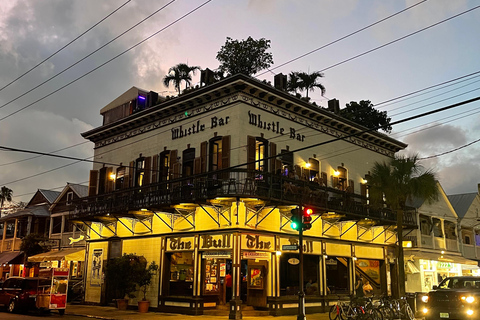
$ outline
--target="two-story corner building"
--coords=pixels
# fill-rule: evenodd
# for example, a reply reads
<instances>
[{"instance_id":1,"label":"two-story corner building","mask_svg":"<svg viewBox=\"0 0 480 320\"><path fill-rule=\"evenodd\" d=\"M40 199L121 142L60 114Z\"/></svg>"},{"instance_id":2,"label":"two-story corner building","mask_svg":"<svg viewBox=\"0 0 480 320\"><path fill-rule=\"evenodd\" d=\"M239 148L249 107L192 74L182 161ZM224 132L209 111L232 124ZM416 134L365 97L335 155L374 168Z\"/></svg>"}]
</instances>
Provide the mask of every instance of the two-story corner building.
<instances>
[{"instance_id":1,"label":"two-story corner building","mask_svg":"<svg viewBox=\"0 0 480 320\"><path fill-rule=\"evenodd\" d=\"M12 276L19 276L24 275L24 266L25 258L23 254L20 250L22 238L31 233L36 233L48 236L48 232L50 216L49 208L60 192L48 190L43 190L39 189L34 195L23 210L4 216L0 220L0 275L2 279ZM29 271L26 275L31 275ZM32 268L31 272L34 272Z\"/></svg>"},{"instance_id":2,"label":"two-story corner building","mask_svg":"<svg viewBox=\"0 0 480 320\"><path fill-rule=\"evenodd\" d=\"M51 251L28 257L29 262L37 263L42 268L69 268L69 287L78 286L78 291L80 291L82 284L85 256L85 248L86 244L85 235L85 231L86 227L72 224L68 219L69 211L69 207L74 200L86 197L88 194L88 187L81 185L68 183L54 201L49 208L50 211L48 236L51 242L55 243L54 247Z\"/></svg>"},{"instance_id":3,"label":"two-story corner building","mask_svg":"<svg viewBox=\"0 0 480 320\"><path fill-rule=\"evenodd\" d=\"M431 204L415 198L410 205L417 209L417 221L419 221L419 229L407 231L404 240L404 252L406 264L406 292L428 292L444 278L448 276L459 276L469 274L473 270L478 269L476 261L470 260L463 257L461 248L462 244L459 238L459 219L457 212L450 202L441 185L438 182L439 198L435 203Z\"/></svg>"},{"instance_id":4,"label":"two-story corner building","mask_svg":"<svg viewBox=\"0 0 480 320\"><path fill-rule=\"evenodd\" d=\"M298 243L298 232L290 227L291 210L300 206L314 208L312 228L304 233L304 264L305 282L311 282L307 289L307 312L322 312L334 296L353 294L356 277L362 276L371 282L377 293L386 292L396 285L395 231L396 215L386 208L375 210L369 206L366 178L375 161L387 161L407 145L339 117L334 111L338 109L338 100L331 101L331 111L308 103L282 90L283 76L276 77L275 87L243 75L236 75L167 100L163 99L157 104L153 93L132 88L101 110L104 120L103 125L82 135L95 143L95 163L90 175L89 197L74 203L70 217L71 221L89 226L85 301L91 303L109 303L113 297L102 275L108 260L126 253L135 253L159 264L160 269L147 295L152 307L159 311L202 314L204 310L231 301L230 317L238 317L241 304L268 309L272 315L295 314L298 301L298 251L291 246ZM406 212L405 228L416 228L415 213ZM226 296L225 276L232 274L232 296Z\"/></svg>"},{"instance_id":5,"label":"two-story corner building","mask_svg":"<svg viewBox=\"0 0 480 320\"><path fill-rule=\"evenodd\" d=\"M478 192L450 195L448 197L452 205L455 209L460 219L461 231L461 236L460 236L462 243L463 254L466 258L480 261L480 184L478 184Z\"/></svg>"}]
</instances>

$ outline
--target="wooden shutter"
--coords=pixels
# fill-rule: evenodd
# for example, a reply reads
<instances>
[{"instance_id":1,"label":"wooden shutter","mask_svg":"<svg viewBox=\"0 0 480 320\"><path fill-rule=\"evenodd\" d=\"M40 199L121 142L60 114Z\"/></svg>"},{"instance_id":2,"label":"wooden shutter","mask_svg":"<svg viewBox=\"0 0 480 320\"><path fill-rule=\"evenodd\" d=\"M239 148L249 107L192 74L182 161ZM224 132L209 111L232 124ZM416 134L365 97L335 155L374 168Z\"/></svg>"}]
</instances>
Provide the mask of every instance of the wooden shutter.
<instances>
[{"instance_id":1,"label":"wooden shutter","mask_svg":"<svg viewBox=\"0 0 480 320\"><path fill-rule=\"evenodd\" d=\"M112 175L114 171L113 172L113 167L109 167L106 169L105 186L105 191L106 193L110 193L113 192L114 188L114 179L111 178Z\"/></svg>"},{"instance_id":2,"label":"wooden shutter","mask_svg":"<svg viewBox=\"0 0 480 320\"><path fill-rule=\"evenodd\" d=\"M367 185L362 183L360 186L361 186L360 193L361 191L361 196L364 197L368 196L367 195Z\"/></svg>"},{"instance_id":3,"label":"wooden shutter","mask_svg":"<svg viewBox=\"0 0 480 320\"><path fill-rule=\"evenodd\" d=\"M174 171L175 166L178 162L177 158L178 152L177 150L171 150L170 152L169 159L170 157L169 169L169 173L170 179L174 179L179 178L179 174L180 172L179 170L175 176Z\"/></svg>"},{"instance_id":4,"label":"wooden shutter","mask_svg":"<svg viewBox=\"0 0 480 320\"><path fill-rule=\"evenodd\" d=\"M270 160L270 172L275 173L276 173L276 162L277 158L273 156L275 156L277 155L277 151L276 144L272 142L270 142L270 151L269 156L272 156Z\"/></svg>"},{"instance_id":5,"label":"wooden shutter","mask_svg":"<svg viewBox=\"0 0 480 320\"><path fill-rule=\"evenodd\" d=\"M194 169L193 173L194 175L202 173L201 161L201 157L198 157L194 159Z\"/></svg>"},{"instance_id":6,"label":"wooden shutter","mask_svg":"<svg viewBox=\"0 0 480 320\"><path fill-rule=\"evenodd\" d=\"M181 168L181 164L178 162L176 162L173 166L172 175L173 179L179 179L180 177Z\"/></svg>"},{"instance_id":7,"label":"wooden shutter","mask_svg":"<svg viewBox=\"0 0 480 320\"><path fill-rule=\"evenodd\" d=\"M152 183L157 183L159 179L158 178L158 170L159 172L158 163L159 156L158 155L154 155L153 157L151 169L152 171Z\"/></svg>"},{"instance_id":8,"label":"wooden shutter","mask_svg":"<svg viewBox=\"0 0 480 320\"><path fill-rule=\"evenodd\" d=\"M339 185L339 178L332 175L332 186L333 188L337 188L341 187Z\"/></svg>"},{"instance_id":9,"label":"wooden shutter","mask_svg":"<svg viewBox=\"0 0 480 320\"><path fill-rule=\"evenodd\" d=\"M326 187L327 185L327 173L325 172L321 172L321 181L322 185Z\"/></svg>"},{"instance_id":10,"label":"wooden shutter","mask_svg":"<svg viewBox=\"0 0 480 320\"><path fill-rule=\"evenodd\" d=\"M205 141L201 143L200 154L201 167L200 169L202 170L198 173L203 173L207 172L207 147L208 143Z\"/></svg>"},{"instance_id":11,"label":"wooden shutter","mask_svg":"<svg viewBox=\"0 0 480 320\"><path fill-rule=\"evenodd\" d=\"M134 185L134 174L135 162L133 161L132 160L129 164L128 171L127 169L128 174L127 174L125 186L129 187L133 187Z\"/></svg>"},{"instance_id":12,"label":"wooden shutter","mask_svg":"<svg viewBox=\"0 0 480 320\"><path fill-rule=\"evenodd\" d=\"M347 190L348 192L353 194L354 192L354 180L350 179L349 181L348 179L348 188Z\"/></svg>"},{"instance_id":13,"label":"wooden shutter","mask_svg":"<svg viewBox=\"0 0 480 320\"><path fill-rule=\"evenodd\" d=\"M221 169L225 169L230 167L230 158L231 140L230 135L226 136L222 136L222 160ZM228 171L223 173L222 175L224 179L228 179L229 175Z\"/></svg>"},{"instance_id":14,"label":"wooden shutter","mask_svg":"<svg viewBox=\"0 0 480 320\"><path fill-rule=\"evenodd\" d=\"M98 170L90 170L89 179L89 183L88 194L89 198L91 196L95 196L97 192L98 173Z\"/></svg>"},{"instance_id":15,"label":"wooden shutter","mask_svg":"<svg viewBox=\"0 0 480 320\"><path fill-rule=\"evenodd\" d=\"M247 163L248 161L247 167L247 171L249 171L249 175L250 173L252 176L255 169L255 157L256 145L256 141L255 137L251 136L247 136Z\"/></svg>"},{"instance_id":16,"label":"wooden shutter","mask_svg":"<svg viewBox=\"0 0 480 320\"><path fill-rule=\"evenodd\" d=\"M144 161L144 178L143 185L147 185L150 184L151 180L150 178L151 172L151 167L152 157L150 156L151 157L146 157Z\"/></svg>"}]
</instances>

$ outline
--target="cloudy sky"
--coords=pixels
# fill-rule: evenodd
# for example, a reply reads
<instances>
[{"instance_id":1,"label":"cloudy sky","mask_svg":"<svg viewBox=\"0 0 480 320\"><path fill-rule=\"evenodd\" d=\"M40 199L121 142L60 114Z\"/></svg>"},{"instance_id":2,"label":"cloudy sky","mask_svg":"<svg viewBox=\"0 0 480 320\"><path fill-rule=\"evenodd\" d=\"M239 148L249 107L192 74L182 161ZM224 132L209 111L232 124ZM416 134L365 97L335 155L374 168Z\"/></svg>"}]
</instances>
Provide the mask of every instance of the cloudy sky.
<instances>
[{"instance_id":1,"label":"cloudy sky","mask_svg":"<svg viewBox=\"0 0 480 320\"><path fill-rule=\"evenodd\" d=\"M174 89L162 86L162 79L170 67L181 62L212 69L218 68L216 54L226 39L266 38L270 40L274 61L271 72L260 72L256 77L273 82L274 73L324 71L322 83L328 90L323 98L318 91L310 94L315 103L325 106L328 99L338 98L342 107L350 101L370 100L395 121L479 96L480 92L480 40L480 10L478 1L454 0L405 1L365 0L227 0L130 0L5 0L0 2L0 88L5 86L81 34L125 3L123 7L63 50L17 81L0 91L0 146L47 152L82 158L93 156L93 145L82 138L80 133L101 125L100 109L132 86L157 91L163 95L174 94ZM447 194L475 192L480 181L480 142L450 153L440 155L480 139L480 102L473 102L451 110L394 126L392 136L409 144L406 154L419 153L420 157L439 156L422 161L423 166L435 169ZM91 164L9 151L0 151L0 186L7 185L14 193L14 201L28 201L37 189L62 189L66 182L86 183ZM29 93L25 93L77 62L164 6L167 6L135 28L68 70ZM60 88L130 48L159 30L158 34L81 79L56 92ZM337 40L418 3L414 7L342 40ZM387 103L383 102L445 82L445 84ZM206 4L186 17L181 18L204 3Z\"/></svg>"}]
</instances>

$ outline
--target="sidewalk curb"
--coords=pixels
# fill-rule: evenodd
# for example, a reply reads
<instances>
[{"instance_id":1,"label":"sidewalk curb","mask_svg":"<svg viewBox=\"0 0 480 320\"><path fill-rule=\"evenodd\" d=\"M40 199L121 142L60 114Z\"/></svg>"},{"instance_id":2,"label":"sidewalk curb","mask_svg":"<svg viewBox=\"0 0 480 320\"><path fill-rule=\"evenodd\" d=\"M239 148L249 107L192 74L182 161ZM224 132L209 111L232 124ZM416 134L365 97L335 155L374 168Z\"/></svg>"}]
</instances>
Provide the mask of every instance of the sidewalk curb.
<instances>
[{"instance_id":1,"label":"sidewalk curb","mask_svg":"<svg viewBox=\"0 0 480 320\"><path fill-rule=\"evenodd\" d=\"M81 314L74 313L70 313L66 312L65 315L81 317L84 317L94 319L111 320L116 320L118 319L106 317L93 315Z\"/></svg>"}]
</instances>

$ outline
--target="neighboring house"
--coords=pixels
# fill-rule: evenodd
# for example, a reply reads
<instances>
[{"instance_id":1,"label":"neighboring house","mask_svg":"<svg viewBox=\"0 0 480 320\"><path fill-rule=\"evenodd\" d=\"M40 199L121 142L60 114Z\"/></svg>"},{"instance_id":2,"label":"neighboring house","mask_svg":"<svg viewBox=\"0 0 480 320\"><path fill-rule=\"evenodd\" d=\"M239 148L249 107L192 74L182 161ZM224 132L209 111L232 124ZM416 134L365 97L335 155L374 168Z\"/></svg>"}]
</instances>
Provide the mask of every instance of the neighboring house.
<instances>
[{"instance_id":1,"label":"neighboring house","mask_svg":"<svg viewBox=\"0 0 480 320\"><path fill-rule=\"evenodd\" d=\"M69 214L68 207L76 200L88 196L88 187L76 184L68 183L55 200L50 207L49 238L51 242L55 241L58 245L49 252L42 253L28 258L29 262L40 262L40 267L54 267L69 268L70 272L70 280L81 280L83 276L83 263L85 260L85 247L86 243L84 230L80 230L81 225L74 226L68 219Z\"/></svg>"},{"instance_id":2,"label":"neighboring house","mask_svg":"<svg viewBox=\"0 0 480 320\"><path fill-rule=\"evenodd\" d=\"M39 189L28 203L24 209L0 218L0 232L1 236L0 247L0 269L2 278L9 276L18 276L23 274L24 264L25 258L20 250L22 238L32 233L37 233L47 237L48 235L50 216L49 208L60 192Z\"/></svg>"},{"instance_id":3,"label":"neighboring house","mask_svg":"<svg viewBox=\"0 0 480 320\"><path fill-rule=\"evenodd\" d=\"M282 74L275 77L275 87L244 75L237 75L158 103L156 94L132 88L102 109L103 125L82 134L87 139L95 143L93 169L90 174L89 196L74 202L69 220L88 227L85 302L90 303L109 303L115 298L102 274L110 260L125 253L136 253L161 266L146 294L152 308L160 311L195 314L229 301L221 287L226 274L232 272L233 297L230 318L238 319L241 315L240 303L266 309L273 315L296 314L298 298L298 232L291 228L292 210L299 206L313 208L312 228L304 232L304 259L305 281L315 283L307 293L307 313L324 311L330 300L353 294L356 278L361 276L371 281L375 293L391 293L390 286L396 286L395 230L396 214L387 208L375 209L369 205L366 179L375 161L388 161L406 145L385 135L365 128L337 115L338 101L330 100L328 110L311 104L282 90ZM414 211L407 210L404 219L406 229L417 228Z\"/></svg>"},{"instance_id":4,"label":"neighboring house","mask_svg":"<svg viewBox=\"0 0 480 320\"><path fill-rule=\"evenodd\" d=\"M404 242L405 251L406 287L406 292L427 292L432 290L433 285L437 285L445 276L455 276L467 274L474 268L478 268L475 261L464 258L461 252L461 243L458 236L458 218L457 213L452 205L440 184L438 182L439 198L435 203L429 204L416 198L408 205L417 208L417 218L419 222L419 228L405 233Z\"/></svg>"},{"instance_id":5,"label":"neighboring house","mask_svg":"<svg viewBox=\"0 0 480 320\"><path fill-rule=\"evenodd\" d=\"M472 259L480 261L480 184L478 184L478 192L450 195L448 197L459 217L461 226L461 233L460 238L462 241L463 253L466 258Z\"/></svg>"}]
</instances>

